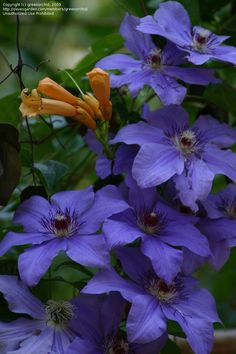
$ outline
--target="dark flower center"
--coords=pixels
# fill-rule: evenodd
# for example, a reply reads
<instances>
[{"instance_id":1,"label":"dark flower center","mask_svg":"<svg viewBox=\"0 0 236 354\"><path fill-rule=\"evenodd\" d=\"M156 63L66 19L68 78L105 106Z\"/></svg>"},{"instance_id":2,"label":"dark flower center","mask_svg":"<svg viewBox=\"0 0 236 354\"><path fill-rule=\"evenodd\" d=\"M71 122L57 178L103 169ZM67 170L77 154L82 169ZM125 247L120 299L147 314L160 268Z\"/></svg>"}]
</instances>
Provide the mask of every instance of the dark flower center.
<instances>
[{"instance_id":1,"label":"dark flower center","mask_svg":"<svg viewBox=\"0 0 236 354\"><path fill-rule=\"evenodd\" d=\"M183 155L187 155L192 153L196 151L197 143L197 138L195 133L191 130L184 130L180 135L176 135L174 138L174 142L177 147L182 153Z\"/></svg>"},{"instance_id":2,"label":"dark flower center","mask_svg":"<svg viewBox=\"0 0 236 354\"><path fill-rule=\"evenodd\" d=\"M209 30L202 28L198 27L193 29L193 45L194 49L201 52L205 52L207 50L207 46L211 35L211 33Z\"/></svg>"},{"instance_id":3,"label":"dark flower center","mask_svg":"<svg viewBox=\"0 0 236 354\"><path fill-rule=\"evenodd\" d=\"M161 220L159 215L155 212L150 212L152 213L145 213L138 217L138 225L140 229L146 233L151 234L152 234L156 233L159 229L161 225Z\"/></svg>"},{"instance_id":4,"label":"dark flower center","mask_svg":"<svg viewBox=\"0 0 236 354\"><path fill-rule=\"evenodd\" d=\"M74 310L73 305L68 302L64 301L60 301L48 300L46 307L45 305L46 321L47 325L60 329L64 328L68 321L70 321L74 316Z\"/></svg>"},{"instance_id":5,"label":"dark flower center","mask_svg":"<svg viewBox=\"0 0 236 354\"><path fill-rule=\"evenodd\" d=\"M64 211L59 208L54 212L50 211L49 217L44 217L41 221L41 223L46 230L54 234L59 237L67 237L71 236L74 232L78 230L79 226L79 222L78 213L75 211L70 211L69 209L65 209Z\"/></svg>"},{"instance_id":6,"label":"dark flower center","mask_svg":"<svg viewBox=\"0 0 236 354\"><path fill-rule=\"evenodd\" d=\"M168 285L161 279L157 277L153 276L154 277L149 278L146 284L145 283L145 288L147 292L156 298L161 302L171 302L178 296L179 292L178 286L176 282L174 281L169 285Z\"/></svg>"},{"instance_id":7,"label":"dark flower center","mask_svg":"<svg viewBox=\"0 0 236 354\"><path fill-rule=\"evenodd\" d=\"M146 65L152 68L152 69L156 69L160 67L161 63L161 50L156 48L152 50L151 50L149 54L146 59Z\"/></svg>"},{"instance_id":8,"label":"dark flower center","mask_svg":"<svg viewBox=\"0 0 236 354\"><path fill-rule=\"evenodd\" d=\"M122 339L112 339L108 344L105 350L104 354L131 354L131 352L129 348L129 344Z\"/></svg>"},{"instance_id":9,"label":"dark flower center","mask_svg":"<svg viewBox=\"0 0 236 354\"><path fill-rule=\"evenodd\" d=\"M236 198L233 198L232 200L225 202L225 210L230 217L236 219Z\"/></svg>"}]
</instances>

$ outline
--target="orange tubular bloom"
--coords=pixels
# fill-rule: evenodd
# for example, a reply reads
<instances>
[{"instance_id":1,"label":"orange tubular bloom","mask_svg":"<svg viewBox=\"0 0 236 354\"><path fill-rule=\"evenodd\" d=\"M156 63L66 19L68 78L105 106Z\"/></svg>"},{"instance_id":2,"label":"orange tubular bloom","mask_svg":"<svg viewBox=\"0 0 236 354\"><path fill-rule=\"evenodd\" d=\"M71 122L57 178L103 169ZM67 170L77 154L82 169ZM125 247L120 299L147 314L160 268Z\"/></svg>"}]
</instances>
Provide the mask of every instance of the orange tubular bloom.
<instances>
[{"instance_id":1,"label":"orange tubular bloom","mask_svg":"<svg viewBox=\"0 0 236 354\"><path fill-rule=\"evenodd\" d=\"M36 89L32 90L31 94L28 89L24 89L21 93L22 102L19 108L23 116L31 117L36 116L40 114L53 114L65 116L72 117L76 115L76 108L69 104L68 103L55 100L42 98L38 93Z\"/></svg>"},{"instance_id":2,"label":"orange tubular bloom","mask_svg":"<svg viewBox=\"0 0 236 354\"><path fill-rule=\"evenodd\" d=\"M62 101L68 103L72 105L77 105L78 103L78 99L77 97L73 95L61 86L54 81L47 77L45 78L39 82L37 89L37 91L44 95L56 100Z\"/></svg>"},{"instance_id":3,"label":"orange tubular bloom","mask_svg":"<svg viewBox=\"0 0 236 354\"><path fill-rule=\"evenodd\" d=\"M109 76L106 72L99 68L94 68L93 70L88 73L87 74L88 77L90 82L90 85L93 91L95 96L99 102L101 110L105 119L108 120L111 118L112 112L112 104L110 100L109 101L110 95L110 83Z\"/></svg>"},{"instance_id":4,"label":"orange tubular bloom","mask_svg":"<svg viewBox=\"0 0 236 354\"><path fill-rule=\"evenodd\" d=\"M97 126L96 127L96 122L94 121L92 117L87 111L82 108L78 107L76 110L77 112L76 117L75 115L74 119L79 121L81 123L85 125L89 128L93 130L95 130Z\"/></svg>"}]
</instances>

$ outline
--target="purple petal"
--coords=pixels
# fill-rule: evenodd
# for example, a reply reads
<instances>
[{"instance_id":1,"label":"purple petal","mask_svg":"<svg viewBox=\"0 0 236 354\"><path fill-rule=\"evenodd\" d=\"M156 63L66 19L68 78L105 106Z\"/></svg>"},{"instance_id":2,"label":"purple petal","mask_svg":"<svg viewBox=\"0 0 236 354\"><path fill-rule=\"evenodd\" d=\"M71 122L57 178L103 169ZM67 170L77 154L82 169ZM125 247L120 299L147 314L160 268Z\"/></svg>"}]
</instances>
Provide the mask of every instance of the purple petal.
<instances>
[{"instance_id":1,"label":"purple petal","mask_svg":"<svg viewBox=\"0 0 236 354\"><path fill-rule=\"evenodd\" d=\"M55 330L54 331L53 343L52 352L59 353L65 353L67 349L72 342L75 337L75 333L70 330L71 329L65 328L64 329L59 331Z\"/></svg>"},{"instance_id":2,"label":"purple petal","mask_svg":"<svg viewBox=\"0 0 236 354\"><path fill-rule=\"evenodd\" d=\"M53 338L53 330L47 327L42 331L40 335L33 335L33 334L20 345L20 349L16 349L16 351L11 351L7 353L12 354L26 354L24 353L31 354L36 354L34 353L41 354L45 354L45 350L47 354L48 353L52 353L51 348L52 348Z\"/></svg>"},{"instance_id":3,"label":"purple petal","mask_svg":"<svg viewBox=\"0 0 236 354\"><path fill-rule=\"evenodd\" d=\"M173 310L178 314L184 314L184 316L194 318L198 317L204 319L209 322L221 322L217 313L215 301L213 297L210 292L205 289L194 289L184 299L178 301L172 305Z\"/></svg>"},{"instance_id":4,"label":"purple petal","mask_svg":"<svg viewBox=\"0 0 236 354\"><path fill-rule=\"evenodd\" d=\"M91 186L83 190L80 190L60 192L55 194L51 197L51 202L55 205L63 210L68 209L70 209L78 211L80 215L84 212L91 207L92 203L93 203L94 197L93 187Z\"/></svg>"},{"instance_id":5,"label":"purple petal","mask_svg":"<svg viewBox=\"0 0 236 354\"><path fill-rule=\"evenodd\" d=\"M194 127L198 128L200 130L204 131L204 134L208 140L215 144L219 147L224 148L228 147L235 143L236 139L236 130L227 124L221 123L212 117L208 115L203 115L205 116L200 116L194 124Z\"/></svg>"},{"instance_id":6,"label":"purple petal","mask_svg":"<svg viewBox=\"0 0 236 354\"><path fill-rule=\"evenodd\" d=\"M149 85L150 82L153 75L153 71L150 69L145 69L141 68L135 72L125 74L121 75L111 75L110 78L111 83L111 87L114 88L120 87L124 85L128 85L129 90L132 97L135 97L138 93L144 86L145 85Z\"/></svg>"},{"instance_id":7,"label":"purple petal","mask_svg":"<svg viewBox=\"0 0 236 354\"><path fill-rule=\"evenodd\" d=\"M15 214L13 219L15 224L20 224L24 226L24 230L28 232L38 233L40 232L44 232L44 228L41 222L41 219L48 216L49 211L51 208L50 204L47 200L42 197L36 196L34 196L29 199L23 202L17 210Z\"/></svg>"},{"instance_id":8,"label":"purple petal","mask_svg":"<svg viewBox=\"0 0 236 354\"><path fill-rule=\"evenodd\" d=\"M189 60L188 61L196 65L201 65L205 63L209 60L211 59L212 55L210 54L206 54L194 51L193 52L189 52L189 54L185 57Z\"/></svg>"},{"instance_id":9,"label":"purple petal","mask_svg":"<svg viewBox=\"0 0 236 354\"><path fill-rule=\"evenodd\" d=\"M150 85L159 97L162 103L165 105L177 104L177 105L181 104L186 94L187 90L184 86L180 85L174 78L169 76L162 72L156 72L153 76Z\"/></svg>"},{"instance_id":10,"label":"purple petal","mask_svg":"<svg viewBox=\"0 0 236 354\"><path fill-rule=\"evenodd\" d=\"M97 346L95 343L92 343L88 340L77 337L68 348L66 352L66 354L76 354L80 353L87 354L101 354L101 350Z\"/></svg>"},{"instance_id":11,"label":"purple petal","mask_svg":"<svg viewBox=\"0 0 236 354\"><path fill-rule=\"evenodd\" d=\"M212 58L223 61L228 62L234 64L236 64L236 48L232 46L222 45L223 46L219 46L213 50L212 57Z\"/></svg>"},{"instance_id":12,"label":"purple petal","mask_svg":"<svg viewBox=\"0 0 236 354\"><path fill-rule=\"evenodd\" d=\"M35 231L32 233L21 233L9 232L4 238L0 244L0 256L4 255L11 247L16 246L30 244L37 245L54 238L56 236L45 233L36 233ZM25 215L26 220L28 216Z\"/></svg>"},{"instance_id":13,"label":"purple petal","mask_svg":"<svg viewBox=\"0 0 236 354\"><path fill-rule=\"evenodd\" d=\"M176 45L173 43L169 41L167 41L167 42L162 53L161 59L162 65L162 70L165 64L166 65L170 67L173 65L180 65L185 63L186 62L185 55L186 57L186 53L183 51L178 49Z\"/></svg>"},{"instance_id":14,"label":"purple petal","mask_svg":"<svg viewBox=\"0 0 236 354\"><path fill-rule=\"evenodd\" d=\"M67 248L66 252L69 257L76 262L85 266L90 267L109 267L109 255L108 251L103 235L99 234L95 234L97 235L81 236L82 235L71 237L67 242Z\"/></svg>"},{"instance_id":15,"label":"purple petal","mask_svg":"<svg viewBox=\"0 0 236 354\"><path fill-rule=\"evenodd\" d=\"M122 267L126 274L133 280L138 284L140 283L142 286L142 280L146 275L148 273L153 272L152 265L150 259L142 254L139 248L134 247L130 247L128 248L122 248L118 250L115 252L120 261L121 261Z\"/></svg>"},{"instance_id":16,"label":"purple petal","mask_svg":"<svg viewBox=\"0 0 236 354\"><path fill-rule=\"evenodd\" d=\"M84 140L89 147L92 151L99 155L101 155L103 151L103 147L101 143L97 138L95 132L91 130L88 130L85 136L84 135Z\"/></svg>"},{"instance_id":17,"label":"purple petal","mask_svg":"<svg viewBox=\"0 0 236 354\"><path fill-rule=\"evenodd\" d=\"M127 144L136 144L140 145L152 142L156 142L156 143L160 142L163 137L163 134L160 129L158 129L154 127L143 122L140 122L136 124L130 124L125 127L119 131L115 137L109 142L112 144L123 142Z\"/></svg>"},{"instance_id":18,"label":"purple petal","mask_svg":"<svg viewBox=\"0 0 236 354\"><path fill-rule=\"evenodd\" d=\"M66 242L62 239L56 239L48 242L44 242L42 245L32 247L28 249L23 253L19 256L18 263L18 267L20 274L22 280L29 286L33 286L37 285L42 276L46 273L53 260L57 255L61 251L66 250Z\"/></svg>"},{"instance_id":19,"label":"purple petal","mask_svg":"<svg viewBox=\"0 0 236 354\"><path fill-rule=\"evenodd\" d=\"M120 247L136 240L136 239L145 235L139 228L137 225L137 221L135 216L132 210L128 208L128 210L124 212L114 216L106 221L103 227L103 229L105 236L109 249Z\"/></svg>"},{"instance_id":20,"label":"purple petal","mask_svg":"<svg viewBox=\"0 0 236 354\"><path fill-rule=\"evenodd\" d=\"M203 319L196 317L192 318L191 316L185 316L182 314L175 311L177 310L167 308L165 305L164 312L168 319L176 321L180 324L187 337L187 341L188 341L195 354L203 354L210 353L212 348L214 337L214 331L212 323Z\"/></svg>"},{"instance_id":21,"label":"purple petal","mask_svg":"<svg viewBox=\"0 0 236 354\"><path fill-rule=\"evenodd\" d=\"M210 251L208 242L206 238L200 232L197 228L190 224L181 224L177 222L173 222L168 224L163 231L159 237L160 240L173 246L183 246L187 248L191 251L201 256L206 257L210 255Z\"/></svg>"},{"instance_id":22,"label":"purple petal","mask_svg":"<svg viewBox=\"0 0 236 354\"><path fill-rule=\"evenodd\" d=\"M198 206L196 202L198 200L204 200L208 195L211 189L212 183L214 176L214 174L208 166L204 161L196 158L194 158L190 163L187 171L179 176L174 176L174 180L176 188L179 192L178 196L183 204L189 207L194 211L198 211Z\"/></svg>"},{"instance_id":23,"label":"purple petal","mask_svg":"<svg viewBox=\"0 0 236 354\"><path fill-rule=\"evenodd\" d=\"M0 322L0 344L10 344L11 342L15 342L17 346L18 346L20 342L26 340L24 339L30 338L35 331L40 330L41 330L41 326L39 322L37 321L30 320L25 318L20 318L16 320L8 323ZM5 353L0 352L3 354Z\"/></svg>"},{"instance_id":24,"label":"purple petal","mask_svg":"<svg viewBox=\"0 0 236 354\"><path fill-rule=\"evenodd\" d=\"M145 294L141 287L139 287L135 284L129 281L122 278L112 269L103 269L93 277L81 291L82 293L95 294L99 294L106 293L112 291L117 291L121 293L121 294L127 301L132 302L132 299L138 294Z\"/></svg>"},{"instance_id":25,"label":"purple petal","mask_svg":"<svg viewBox=\"0 0 236 354\"><path fill-rule=\"evenodd\" d=\"M150 124L162 130L164 130L164 132L169 132L169 131L173 126L177 129L181 131L187 129L188 127L188 113L181 107L177 105L169 105L171 106L164 107L151 112L147 110L146 110L143 118L147 120ZM178 119L175 118L178 117Z\"/></svg>"},{"instance_id":26,"label":"purple petal","mask_svg":"<svg viewBox=\"0 0 236 354\"><path fill-rule=\"evenodd\" d=\"M97 157L96 162L96 172L99 177L103 179L107 177L111 174L112 170L111 172L112 164L112 160L110 160L104 156L100 156L102 157Z\"/></svg>"},{"instance_id":27,"label":"purple petal","mask_svg":"<svg viewBox=\"0 0 236 354\"><path fill-rule=\"evenodd\" d=\"M166 331L163 335L156 340L149 343L143 344L133 344L133 343L130 345L131 349L132 350L136 353L134 354L155 354L160 353L160 352L163 348L168 338L168 335Z\"/></svg>"},{"instance_id":28,"label":"purple petal","mask_svg":"<svg viewBox=\"0 0 236 354\"><path fill-rule=\"evenodd\" d=\"M84 214L81 220L82 224L80 228L80 234L87 234L96 232L100 228L102 223L109 217L114 214L118 213L124 210L129 208L129 206L122 196L120 192L116 186L109 185L96 192L94 203L92 207Z\"/></svg>"},{"instance_id":29,"label":"purple petal","mask_svg":"<svg viewBox=\"0 0 236 354\"><path fill-rule=\"evenodd\" d=\"M190 84L203 85L207 85L210 83L217 83L220 81L214 77L214 71L209 69L191 68L180 67L172 66L163 66L162 71L167 75L169 75L179 79L185 82Z\"/></svg>"},{"instance_id":30,"label":"purple petal","mask_svg":"<svg viewBox=\"0 0 236 354\"><path fill-rule=\"evenodd\" d=\"M144 344L153 341L161 336L166 330L166 321L165 317L157 300L153 297L149 295L137 295L133 300L132 306L130 310L127 322L127 335L130 342L140 343Z\"/></svg>"},{"instance_id":31,"label":"purple petal","mask_svg":"<svg viewBox=\"0 0 236 354\"><path fill-rule=\"evenodd\" d=\"M13 312L18 313L27 314L36 319L43 319L45 314L43 304L34 296L33 296L26 286L15 276L0 275L0 292L2 292L5 298L9 304L9 309Z\"/></svg>"},{"instance_id":32,"label":"purple petal","mask_svg":"<svg viewBox=\"0 0 236 354\"><path fill-rule=\"evenodd\" d=\"M229 150L221 150L217 147L212 144L208 144L207 149L204 154L204 159L208 164L208 165L212 171L216 174L223 174L225 175L233 181L236 182L236 154Z\"/></svg>"},{"instance_id":33,"label":"purple petal","mask_svg":"<svg viewBox=\"0 0 236 354\"><path fill-rule=\"evenodd\" d=\"M186 248L183 248L183 259L182 270L183 274L188 275L192 274L193 273L207 262L208 259L205 257L201 257L190 251Z\"/></svg>"},{"instance_id":34,"label":"purple petal","mask_svg":"<svg viewBox=\"0 0 236 354\"><path fill-rule=\"evenodd\" d=\"M143 242L141 246L141 250L146 256L150 258L154 269L157 275L167 283L171 283L174 278L180 270L181 265L183 257L182 251L169 246L160 241L156 238L150 236Z\"/></svg>"},{"instance_id":35,"label":"purple petal","mask_svg":"<svg viewBox=\"0 0 236 354\"><path fill-rule=\"evenodd\" d=\"M139 186L145 188L152 187L161 184L165 182L176 174L181 174L184 168L184 162L182 157L178 151L174 148L170 146L152 143L142 145L134 161L133 168L133 176L136 180Z\"/></svg>"},{"instance_id":36,"label":"purple petal","mask_svg":"<svg viewBox=\"0 0 236 354\"><path fill-rule=\"evenodd\" d=\"M141 20L137 17L126 14L121 24L120 28L120 32L122 36L126 39L125 43L125 47L126 47L139 58L141 59L145 59L145 57L155 46L150 36L142 33L136 29L137 25L139 25L140 21Z\"/></svg>"},{"instance_id":37,"label":"purple petal","mask_svg":"<svg viewBox=\"0 0 236 354\"><path fill-rule=\"evenodd\" d=\"M123 73L128 73L142 69L141 68L141 63L143 63L139 60L137 60L128 55L122 54L113 54L102 59L96 63L96 66L101 68L103 69L110 70L115 69L119 70Z\"/></svg>"},{"instance_id":38,"label":"purple petal","mask_svg":"<svg viewBox=\"0 0 236 354\"><path fill-rule=\"evenodd\" d=\"M113 173L116 175L125 172L129 174L131 174L131 170L134 158L139 150L138 146L131 146L123 144L121 144L118 148L116 152L113 170Z\"/></svg>"}]
</instances>

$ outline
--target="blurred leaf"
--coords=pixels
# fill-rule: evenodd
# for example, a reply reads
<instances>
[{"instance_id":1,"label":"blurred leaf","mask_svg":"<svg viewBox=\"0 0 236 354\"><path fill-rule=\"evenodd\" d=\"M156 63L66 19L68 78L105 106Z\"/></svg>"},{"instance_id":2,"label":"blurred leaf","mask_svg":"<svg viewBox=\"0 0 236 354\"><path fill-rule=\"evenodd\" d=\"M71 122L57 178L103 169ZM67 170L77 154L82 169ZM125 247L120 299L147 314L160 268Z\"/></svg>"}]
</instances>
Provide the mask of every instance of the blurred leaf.
<instances>
[{"instance_id":1,"label":"blurred leaf","mask_svg":"<svg viewBox=\"0 0 236 354\"><path fill-rule=\"evenodd\" d=\"M184 6L190 17L193 26L194 25L199 25L200 19L200 15L199 0L190 0L192 1L186 0L179 0L180 3ZM182 20L180 19L179 19L180 21Z\"/></svg>"},{"instance_id":2,"label":"blurred leaf","mask_svg":"<svg viewBox=\"0 0 236 354\"><path fill-rule=\"evenodd\" d=\"M18 132L15 127L9 124L0 124L0 204L5 205L9 199L13 191L19 182L21 169L21 165L19 153L20 146L18 140Z\"/></svg>"},{"instance_id":3,"label":"blurred leaf","mask_svg":"<svg viewBox=\"0 0 236 354\"><path fill-rule=\"evenodd\" d=\"M124 40L119 33L112 33L99 40L93 44L90 48L89 54L84 57L75 68L74 70L68 70L71 74L77 81L89 71L93 68L97 61L106 56L116 51L122 47ZM64 84L70 86L72 85L71 79L69 79L67 75L62 71L63 76Z\"/></svg>"},{"instance_id":4,"label":"blurred leaf","mask_svg":"<svg viewBox=\"0 0 236 354\"><path fill-rule=\"evenodd\" d=\"M186 336L177 322L169 320L168 323L168 333L172 335L177 337L186 338Z\"/></svg>"},{"instance_id":5,"label":"blurred leaf","mask_svg":"<svg viewBox=\"0 0 236 354\"><path fill-rule=\"evenodd\" d=\"M13 93L13 94L6 96L1 99L0 100L0 122L3 123L9 123L15 126L17 126L20 122L21 117L19 109L19 98L18 100L19 93Z\"/></svg>"},{"instance_id":6,"label":"blurred leaf","mask_svg":"<svg viewBox=\"0 0 236 354\"><path fill-rule=\"evenodd\" d=\"M122 6L125 10L129 12L130 14L138 16L143 17L145 14L142 7L142 1L138 0L128 0L130 1L124 0L114 0L117 4L118 5Z\"/></svg>"},{"instance_id":7,"label":"blurred leaf","mask_svg":"<svg viewBox=\"0 0 236 354\"><path fill-rule=\"evenodd\" d=\"M236 116L236 90L232 87L226 83L220 83L222 84L213 85L209 85L204 92L204 98L213 103L217 106L223 109L227 112L231 112L232 114Z\"/></svg>"},{"instance_id":8,"label":"blurred leaf","mask_svg":"<svg viewBox=\"0 0 236 354\"><path fill-rule=\"evenodd\" d=\"M181 354L181 350L180 349L174 342L169 339L168 340L165 346L161 351L161 354Z\"/></svg>"},{"instance_id":9,"label":"blurred leaf","mask_svg":"<svg viewBox=\"0 0 236 354\"><path fill-rule=\"evenodd\" d=\"M38 177L48 193L49 196L56 192L56 191L60 190L60 186L62 185L62 181L65 176L66 175L68 170L68 166L60 162L52 160L50 160L43 163L35 163L34 166L36 172L38 176Z\"/></svg>"},{"instance_id":10,"label":"blurred leaf","mask_svg":"<svg viewBox=\"0 0 236 354\"><path fill-rule=\"evenodd\" d=\"M22 192L20 196L20 198L21 202L22 202L28 199L32 196L36 195L41 196L45 198L47 198L47 193L44 187L42 186L27 186Z\"/></svg>"}]
</instances>

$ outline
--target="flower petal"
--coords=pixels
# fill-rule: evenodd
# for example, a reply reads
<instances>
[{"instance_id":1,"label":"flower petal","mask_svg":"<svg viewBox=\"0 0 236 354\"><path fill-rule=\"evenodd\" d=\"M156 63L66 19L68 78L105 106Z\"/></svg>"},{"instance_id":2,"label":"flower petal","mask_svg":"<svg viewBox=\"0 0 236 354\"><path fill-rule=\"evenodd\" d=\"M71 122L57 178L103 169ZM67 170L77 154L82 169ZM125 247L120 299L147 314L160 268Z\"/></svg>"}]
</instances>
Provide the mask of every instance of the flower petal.
<instances>
[{"instance_id":1,"label":"flower petal","mask_svg":"<svg viewBox=\"0 0 236 354\"><path fill-rule=\"evenodd\" d=\"M161 278L167 283L171 283L174 278L180 270L183 258L182 251L174 248L167 245L155 238L150 236L143 242L141 246L141 250L146 256L150 258L154 269L157 275Z\"/></svg>"},{"instance_id":2,"label":"flower petal","mask_svg":"<svg viewBox=\"0 0 236 354\"><path fill-rule=\"evenodd\" d=\"M216 83L220 81L214 77L214 71L209 69L191 68L180 67L172 66L163 66L162 71L167 75L169 75L179 79L185 82L186 83L200 85L207 85L210 83Z\"/></svg>"},{"instance_id":3,"label":"flower petal","mask_svg":"<svg viewBox=\"0 0 236 354\"><path fill-rule=\"evenodd\" d=\"M37 245L54 238L56 236L45 233L38 233L34 232L30 233L21 233L9 232L0 243L0 256L4 255L11 247L30 244ZM25 218L27 219L27 217L25 214Z\"/></svg>"},{"instance_id":4,"label":"flower petal","mask_svg":"<svg viewBox=\"0 0 236 354\"><path fill-rule=\"evenodd\" d=\"M166 321L165 317L157 300L153 297L149 295L137 295L133 300L132 306L130 310L126 326L128 339L131 342L140 343L144 344L152 341L160 337L166 330Z\"/></svg>"},{"instance_id":5,"label":"flower petal","mask_svg":"<svg viewBox=\"0 0 236 354\"><path fill-rule=\"evenodd\" d=\"M137 17L126 14L121 24L120 28L120 32L121 34L125 39L126 40L124 45L133 53L139 58L141 59L145 59L146 55L155 47L154 43L153 43L150 35L147 35L142 33L135 28L140 24L140 19Z\"/></svg>"},{"instance_id":6,"label":"flower petal","mask_svg":"<svg viewBox=\"0 0 236 354\"><path fill-rule=\"evenodd\" d=\"M136 239L145 235L139 228L137 225L137 221L134 214L130 208L126 211L118 214L107 220L104 225L103 229L105 236L106 241L108 245L109 249L120 247L136 240Z\"/></svg>"},{"instance_id":7,"label":"flower petal","mask_svg":"<svg viewBox=\"0 0 236 354\"><path fill-rule=\"evenodd\" d=\"M120 277L113 269L103 269L93 277L81 291L82 293L95 294L99 294L106 293L112 291L116 291L120 292L123 297L128 301L132 302L132 298L139 294L144 294L144 290L133 283Z\"/></svg>"},{"instance_id":8,"label":"flower petal","mask_svg":"<svg viewBox=\"0 0 236 354\"><path fill-rule=\"evenodd\" d=\"M140 70L141 66L141 61L135 59L128 55L122 54L114 54L106 57L102 59L96 63L96 66L107 70L115 69L119 70L123 73L127 73L135 71Z\"/></svg>"},{"instance_id":9,"label":"flower petal","mask_svg":"<svg viewBox=\"0 0 236 354\"><path fill-rule=\"evenodd\" d=\"M154 127L143 122L140 122L136 124L130 124L121 129L117 134L110 142L112 144L123 142L127 144L136 144L141 146L143 144L150 143L150 141L154 143L156 142L156 143L160 142L163 137L163 134L160 129L158 129Z\"/></svg>"},{"instance_id":10,"label":"flower petal","mask_svg":"<svg viewBox=\"0 0 236 354\"><path fill-rule=\"evenodd\" d=\"M40 319L44 318L44 309L43 305L40 300L33 296L24 283L19 280L16 276L0 275L0 290L3 294L5 299L9 302L9 308L11 311L16 313L27 314L33 318Z\"/></svg>"},{"instance_id":11,"label":"flower petal","mask_svg":"<svg viewBox=\"0 0 236 354\"><path fill-rule=\"evenodd\" d=\"M95 235L81 236L82 235L71 237L67 242L67 250L66 252L68 256L76 262L85 266L90 267L109 267L109 255L108 251L103 235L99 234Z\"/></svg>"},{"instance_id":12,"label":"flower petal","mask_svg":"<svg viewBox=\"0 0 236 354\"><path fill-rule=\"evenodd\" d=\"M161 184L165 182L176 174L181 174L184 168L184 163L183 159L178 151L173 147L167 145L161 144L150 143L142 146L139 151L134 161L132 172L135 179L140 187L145 188L152 187Z\"/></svg>"},{"instance_id":13,"label":"flower petal","mask_svg":"<svg viewBox=\"0 0 236 354\"><path fill-rule=\"evenodd\" d=\"M88 209L90 208L94 200L94 196L93 187L91 186L83 190L68 191L60 192L59 192L55 194L51 197L51 202L55 205L63 210L67 209L71 209L79 212L80 215Z\"/></svg>"},{"instance_id":14,"label":"flower petal","mask_svg":"<svg viewBox=\"0 0 236 354\"><path fill-rule=\"evenodd\" d=\"M166 105L177 104L177 105L181 104L187 92L187 89L183 86L178 83L173 77L169 76L162 72L156 72L153 76L150 85L159 97L163 104Z\"/></svg>"},{"instance_id":15,"label":"flower petal","mask_svg":"<svg viewBox=\"0 0 236 354\"><path fill-rule=\"evenodd\" d=\"M57 239L44 243L38 246L34 246L28 249L23 253L19 256L18 263L18 267L20 274L22 280L29 286L33 286L37 285L42 276L46 273L52 261L57 255L61 251L66 250L66 242L60 239Z\"/></svg>"}]
</instances>

